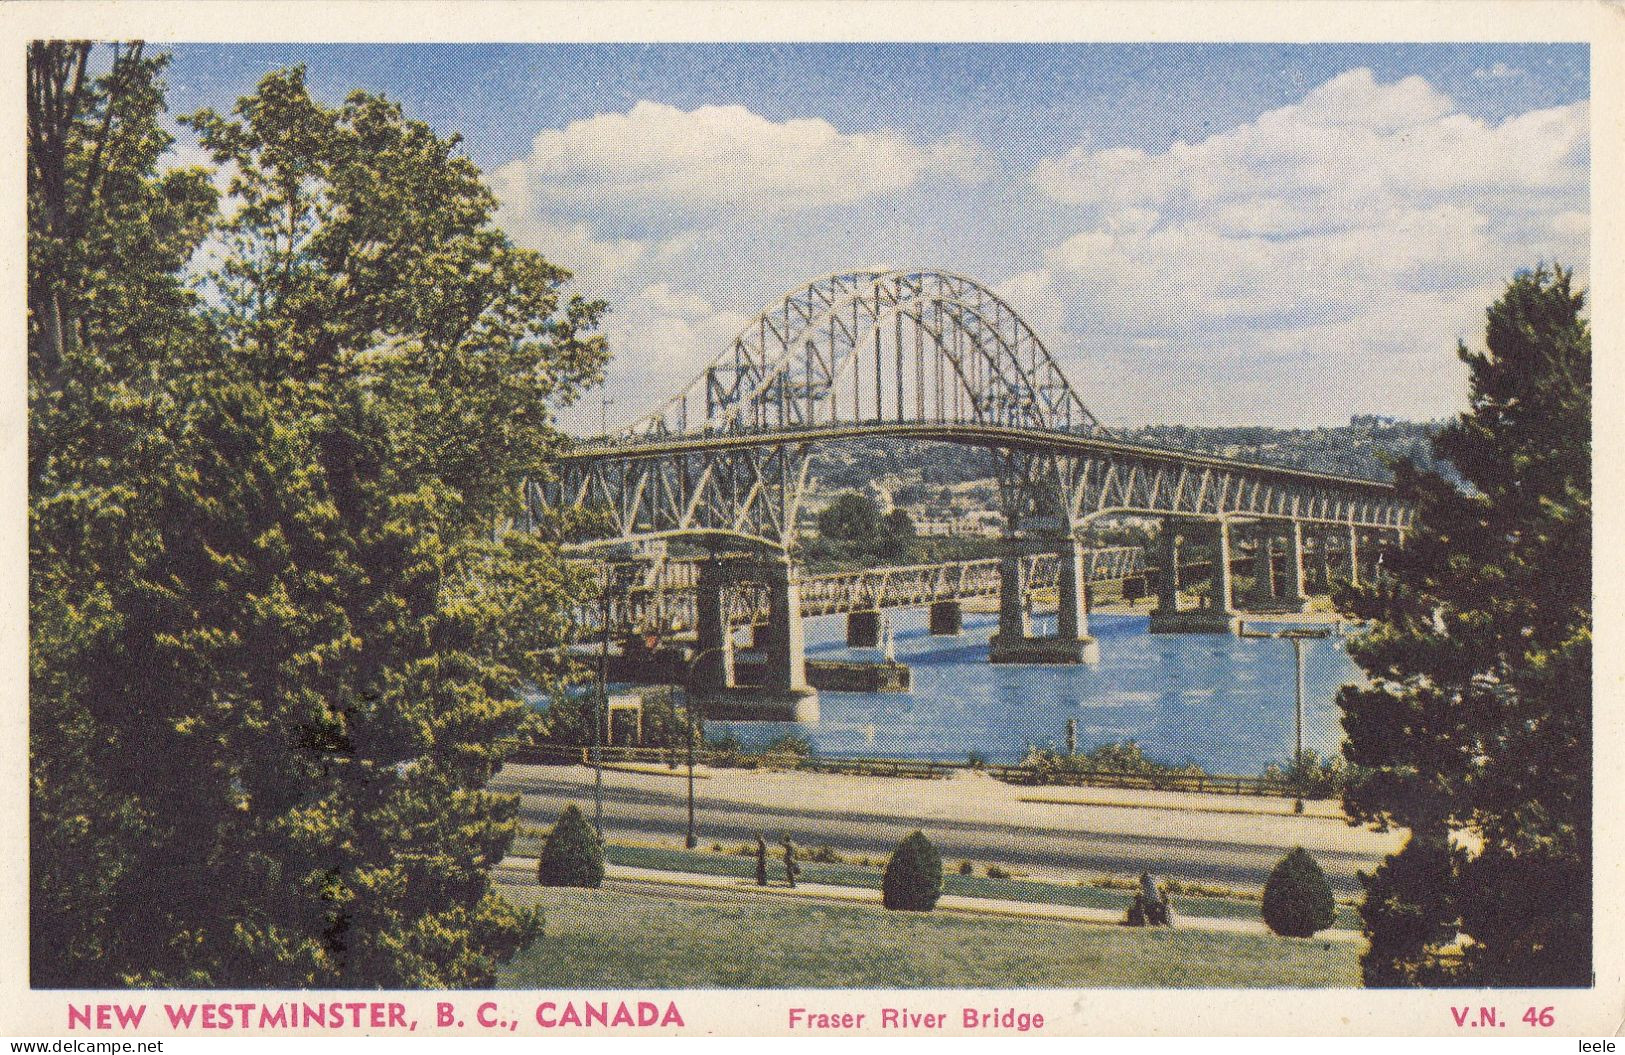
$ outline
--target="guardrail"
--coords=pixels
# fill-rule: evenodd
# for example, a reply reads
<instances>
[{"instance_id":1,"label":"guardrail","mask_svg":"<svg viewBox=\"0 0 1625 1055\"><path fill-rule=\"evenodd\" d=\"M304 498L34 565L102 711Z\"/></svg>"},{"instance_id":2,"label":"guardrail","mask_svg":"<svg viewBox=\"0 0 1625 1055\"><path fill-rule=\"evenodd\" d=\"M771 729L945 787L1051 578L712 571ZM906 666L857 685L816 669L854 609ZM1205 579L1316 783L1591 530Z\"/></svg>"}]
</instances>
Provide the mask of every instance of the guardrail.
<instances>
[{"instance_id":1,"label":"guardrail","mask_svg":"<svg viewBox=\"0 0 1625 1055\"><path fill-rule=\"evenodd\" d=\"M977 770L1005 783L1027 786L1074 786L1278 797L1310 797L1289 782L1241 775L1177 773L1135 773L1105 769L1042 773L1023 765L974 765L964 762L874 758L832 758L783 753L743 754L710 750L695 750L695 763L716 767L785 770L922 779L946 779L962 771ZM686 748L608 747L599 748L604 765L663 765L673 769L687 764ZM592 765L592 748L548 745L528 746L509 744L508 759L515 762L557 765Z\"/></svg>"}]
</instances>

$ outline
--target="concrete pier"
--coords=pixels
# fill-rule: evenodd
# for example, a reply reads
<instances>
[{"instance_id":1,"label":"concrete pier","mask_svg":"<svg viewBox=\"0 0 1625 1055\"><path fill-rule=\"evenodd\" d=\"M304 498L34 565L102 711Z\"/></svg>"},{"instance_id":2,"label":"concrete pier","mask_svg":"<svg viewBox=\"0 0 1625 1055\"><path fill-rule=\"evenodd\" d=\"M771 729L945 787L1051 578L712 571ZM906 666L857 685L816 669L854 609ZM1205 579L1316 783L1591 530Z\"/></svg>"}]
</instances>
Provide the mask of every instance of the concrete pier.
<instances>
[{"instance_id":1,"label":"concrete pier","mask_svg":"<svg viewBox=\"0 0 1625 1055\"><path fill-rule=\"evenodd\" d=\"M764 562L759 568L768 596L768 639L764 648L765 662L762 687L770 692L789 697L817 697L807 679L803 619L801 611L798 573L793 564L787 559Z\"/></svg>"},{"instance_id":2,"label":"concrete pier","mask_svg":"<svg viewBox=\"0 0 1625 1055\"><path fill-rule=\"evenodd\" d=\"M929 609L929 633L934 636L957 636L962 632L963 622L962 605L957 601L940 601L932 604Z\"/></svg>"},{"instance_id":3,"label":"concrete pier","mask_svg":"<svg viewBox=\"0 0 1625 1055\"><path fill-rule=\"evenodd\" d=\"M721 561L707 560L699 565L696 588L696 609L697 651L692 673L692 684L696 691L708 692L725 690L735 685L735 661L728 607L729 576Z\"/></svg>"},{"instance_id":4,"label":"concrete pier","mask_svg":"<svg viewBox=\"0 0 1625 1055\"><path fill-rule=\"evenodd\" d=\"M882 622L881 612L877 611L855 611L847 614L846 633L846 643L849 648L879 648Z\"/></svg>"},{"instance_id":5,"label":"concrete pier","mask_svg":"<svg viewBox=\"0 0 1625 1055\"><path fill-rule=\"evenodd\" d=\"M1238 625L1238 616L1235 610L1230 562L1232 556L1231 543L1231 528L1228 521L1220 520L1216 525L1218 553L1213 565L1211 595L1202 607L1186 610L1178 609L1177 570L1171 575L1165 570L1159 577L1158 590L1159 606L1151 612L1148 630L1152 633L1234 633ZM1177 568L1178 551L1177 544L1169 525L1165 520L1161 563L1167 568Z\"/></svg>"},{"instance_id":6,"label":"concrete pier","mask_svg":"<svg viewBox=\"0 0 1625 1055\"><path fill-rule=\"evenodd\" d=\"M1084 594L1085 586L1084 548L1075 537L1060 542L1057 587L1057 634L1050 637L1034 637L1024 603L1015 611L1011 610L1011 591L1005 588L1007 568L1014 565L1015 582L1019 585L1023 565L1019 555L1001 565L1001 601L999 630L990 641L989 661L995 663L1074 664L1099 662L1099 645L1089 634L1087 607ZM1024 602L1025 598L1018 595L1016 600Z\"/></svg>"}]
</instances>

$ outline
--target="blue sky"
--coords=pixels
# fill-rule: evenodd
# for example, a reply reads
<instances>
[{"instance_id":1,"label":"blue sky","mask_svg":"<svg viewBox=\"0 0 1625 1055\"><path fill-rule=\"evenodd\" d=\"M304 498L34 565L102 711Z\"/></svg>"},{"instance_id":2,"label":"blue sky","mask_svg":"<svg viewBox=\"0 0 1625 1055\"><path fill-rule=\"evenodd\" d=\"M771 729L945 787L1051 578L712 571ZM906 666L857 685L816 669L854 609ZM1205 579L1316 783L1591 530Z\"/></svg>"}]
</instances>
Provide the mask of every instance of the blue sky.
<instances>
[{"instance_id":1,"label":"blue sky","mask_svg":"<svg viewBox=\"0 0 1625 1055\"><path fill-rule=\"evenodd\" d=\"M1453 345L1481 331L1483 309L1513 270L1555 258L1587 272L1589 228L1589 58L1584 45L657 45L183 45L171 47L170 109L227 108L268 70L303 62L314 91L334 102L356 87L387 94L446 135L457 131L504 201L502 222L517 239L576 271L580 289L611 301L611 422L648 410L727 345L738 326L785 289L831 269L888 264L942 266L994 285L1038 330L1105 423L1333 423L1364 412L1428 418L1459 410L1466 390ZM596 394L563 421L597 428Z\"/></svg>"}]
</instances>

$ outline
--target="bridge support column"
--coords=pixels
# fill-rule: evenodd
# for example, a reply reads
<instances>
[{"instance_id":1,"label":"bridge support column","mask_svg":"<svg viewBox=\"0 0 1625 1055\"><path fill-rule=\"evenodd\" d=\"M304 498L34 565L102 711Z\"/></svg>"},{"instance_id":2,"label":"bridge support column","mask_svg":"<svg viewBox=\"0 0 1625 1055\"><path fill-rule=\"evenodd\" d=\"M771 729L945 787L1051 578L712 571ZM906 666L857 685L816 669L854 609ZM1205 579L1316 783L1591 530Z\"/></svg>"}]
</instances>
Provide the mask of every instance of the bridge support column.
<instances>
[{"instance_id":1,"label":"bridge support column","mask_svg":"<svg viewBox=\"0 0 1625 1055\"><path fill-rule=\"evenodd\" d=\"M1178 607L1180 540L1173 521L1165 519L1159 545L1158 606L1151 612L1148 629L1152 633L1234 633L1238 623L1233 610L1228 563L1230 556L1228 523L1221 521L1216 525L1219 545L1214 560L1210 595L1199 607L1183 610ZM1187 536L1194 528L1194 522L1187 522ZM1216 606L1215 598L1223 599Z\"/></svg>"},{"instance_id":2,"label":"bridge support column","mask_svg":"<svg viewBox=\"0 0 1625 1055\"><path fill-rule=\"evenodd\" d=\"M929 633L934 636L958 636L962 631L962 607L959 601L939 601L931 604L929 611Z\"/></svg>"},{"instance_id":3,"label":"bridge support column","mask_svg":"<svg viewBox=\"0 0 1625 1055\"><path fill-rule=\"evenodd\" d=\"M768 562L763 568L768 597L768 637L762 688L768 693L793 702L793 721L817 721L817 695L807 679L803 620L801 612L799 576L792 562L787 559Z\"/></svg>"},{"instance_id":4,"label":"bridge support column","mask_svg":"<svg viewBox=\"0 0 1625 1055\"><path fill-rule=\"evenodd\" d=\"M1352 584L1358 586L1361 582L1359 544L1358 537L1359 533L1358 528L1351 524L1348 528L1348 537L1347 542L1350 580Z\"/></svg>"},{"instance_id":5,"label":"bridge support column","mask_svg":"<svg viewBox=\"0 0 1625 1055\"><path fill-rule=\"evenodd\" d=\"M1180 557L1180 540L1174 522L1164 519L1159 535L1159 568L1156 582L1157 612L1176 613L1179 607L1178 596L1180 585L1179 561Z\"/></svg>"},{"instance_id":6,"label":"bridge support column","mask_svg":"<svg viewBox=\"0 0 1625 1055\"><path fill-rule=\"evenodd\" d=\"M875 648L879 646L881 633L881 613L877 611L855 611L847 614L846 643L849 648Z\"/></svg>"},{"instance_id":7,"label":"bridge support column","mask_svg":"<svg viewBox=\"0 0 1625 1055\"><path fill-rule=\"evenodd\" d=\"M1025 560L1013 549L1001 565L1001 604L999 629L990 642L989 661L995 663L1075 664L1099 662L1098 644L1088 633L1087 613L1083 595L1085 570L1083 544L1075 538L1067 538L1060 543L1057 583L1058 601L1057 619L1058 633L1051 637L1033 637L1025 604Z\"/></svg>"},{"instance_id":8,"label":"bridge support column","mask_svg":"<svg viewBox=\"0 0 1625 1055\"><path fill-rule=\"evenodd\" d=\"M1232 558L1232 538L1231 525L1228 520L1221 519L1218 523L1217 539L1218 543L1213 578L1213 595L1210 602L1217 611L1228 615L1234 612L1235 608L1231 562Z\"/></svg>"},{"instance_id":9,"label":"bridge support column","mask_svg":"<svg viewBox=\"0 0 1625 1055\"><path fill-rule=\"evenodd\" d=\"M1008 542L1000 564L1000 584L998 637L1024 638L1031 636L1031 624L1027 601L1026 563L1023 555L1014 542Z\"/></svg>"},{"instance_id":10,"label":"bridge support column","mask_svg":"<svg viewBox=\"0 0 1625 1055\"><path fill-rule=\"evenodd\" d=\"M1305 568L1305 550L1303 524L1299 521L1293 521L1290 530L1290 545L1288 549L1284 590L1284 601L1290 605L1301 607L1307 600Z\"/></svg>"},{"instance_id":11,"label":"bridge support column","mask_svg":"<svg viewBox=\"0 0 1625 1055\"><path fill-rule=\"evenodd\" d=\"M692 674L694 689L702 691L713 691L731 688L735 683L734 656L731 629L728 616L728 576L721 562L708 559L699 565L696 587L696 625L698 640L696 657Z\"/></svg>"}]
</instances>

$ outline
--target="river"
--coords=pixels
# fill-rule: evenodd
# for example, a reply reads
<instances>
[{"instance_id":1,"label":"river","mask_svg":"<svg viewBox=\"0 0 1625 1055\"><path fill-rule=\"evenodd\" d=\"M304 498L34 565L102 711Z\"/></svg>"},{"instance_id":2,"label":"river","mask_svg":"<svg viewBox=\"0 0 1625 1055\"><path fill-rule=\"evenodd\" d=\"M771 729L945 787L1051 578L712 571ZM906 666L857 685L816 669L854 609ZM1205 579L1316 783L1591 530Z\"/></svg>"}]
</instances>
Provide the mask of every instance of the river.
<instances>
[{"instance_id":1,"label":"river","mask_svg":"<svg viewBox=\"0 0 1625 1055\"><path fill-rule=\"evenodd\" d=\"M959 637L930 637L923 610L892 612L896 658L913 669L913 691L908 694L820 692L821 722L815 725L709 721L710 736L730 732L745 744L761 744L789 732L806 738L818 755L965 761L972 751L989 763L1017 763L1032 745L1064 748L1068 719L1076 719L1079 750L1110 742L1136 741L1147 756L1160 762L1198 765L1209 772L1251 775L1292 756L1294 732L1294 661L1291 641L1222 635L1149 634L1145 614L1094 614L1090 625L1101 651L1098 665L1060 666L991 665L985 659L997 616L966 613L964 631ZM1335 696L1339 686L1362 679L1339 638L1306 639L1305 746L1324 755L1337 751L1342 736ZM845 616L808 619L806 629L809 658L876 660L878 649L848 649L844 643ZM1034 618L1034 633L1054 633L1054 616Z\"/></svg>"}]
</instances>

